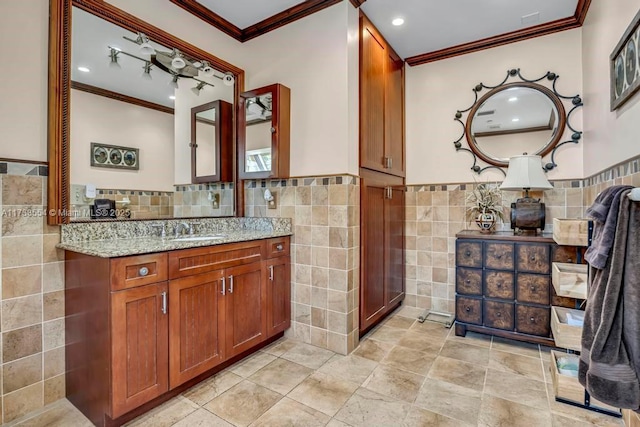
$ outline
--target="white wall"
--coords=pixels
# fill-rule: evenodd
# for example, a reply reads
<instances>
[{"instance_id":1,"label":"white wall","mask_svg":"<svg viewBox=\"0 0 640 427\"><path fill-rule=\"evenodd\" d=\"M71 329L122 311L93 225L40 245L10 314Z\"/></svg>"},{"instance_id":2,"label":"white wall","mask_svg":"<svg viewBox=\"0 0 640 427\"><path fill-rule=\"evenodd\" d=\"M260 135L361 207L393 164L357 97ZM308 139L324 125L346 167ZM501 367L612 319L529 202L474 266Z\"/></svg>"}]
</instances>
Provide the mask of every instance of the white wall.
<instances>
[{"instance_id":1,"label":"white wall","mask_svg":"<svg viewBox=\"0 0 640 427\"><path fill-rule=\"evenodd\" d=\"M71 183L84 185L88 183L95 184L97 188L167 191L173 191L173 172L174 163L172 153L174 142L174 115L72 89L71 94L71 126L70 130L71 140ZM94 167L90 165L90 146L92 142L138 148L140 166L139 170L129 170Z\"/></svg>"},{"instance_id":2,"label":"white wall","mask_svg":"<svg viewBox=\"0 0 640 427\"><path fill-rule=\"evenodd\" d=\"M530 79L541 77L549 70L559 75L557 89L564 95L583 94L581 60L582 46L580 29L575 29L422 65L406 68L406 126L407 184L448 183L473 181L474 177L479 180L503 180L503 175L498 172L488 171L479 176L469 170L473 161L470 153L456 152L453 143L463 132L463 128L454 119L456 111L468 108L474 101L473 87L482 81L487 85L495 85L501 82L509 69L520 68L524 76ZM577 146L571 144L558 150L556 158L559 167L548 174L550 179L582 178L582 151L587 142L583 141ZM573 116L571 121L578 129L582 128L582 112ZM462 146L467 146L464 138ZM571 105L566 103L565 108Z\"/></svg>"},{"instance_id":3,"label":"white wall","mask_svg":"<svg viewBox=\"0 0 640 427\"><path fill-rule=\"evenodd\" d=\"M640 0L617 0L613 2L602 0L593 0L583 28L583 62L585 97L586 103L584 118L587 144L585 144L584 157L585 176L590 176L608 167L640 154L640 147L638 127L640 120L640 93L637 93L615 112L610 112L610 86L609 57L627 27L640 8Z\"/></svg>"},{"instance_id":4,"label":"white wall","mask_svg":"<svg viewBox=\"0 0 640 427\"><path fill-rule=\"evenodd\" d=\"M31 0L27 1L0 1L0 40L3 40L3 56L12 59L16 64L11 71L3 73L0 83L0 91L2 98L0 105L0 128L2 132L0 147L0 157L39 161L47 161L47 104L48 30L48 0Z\"/></svg>"}]
</instances>

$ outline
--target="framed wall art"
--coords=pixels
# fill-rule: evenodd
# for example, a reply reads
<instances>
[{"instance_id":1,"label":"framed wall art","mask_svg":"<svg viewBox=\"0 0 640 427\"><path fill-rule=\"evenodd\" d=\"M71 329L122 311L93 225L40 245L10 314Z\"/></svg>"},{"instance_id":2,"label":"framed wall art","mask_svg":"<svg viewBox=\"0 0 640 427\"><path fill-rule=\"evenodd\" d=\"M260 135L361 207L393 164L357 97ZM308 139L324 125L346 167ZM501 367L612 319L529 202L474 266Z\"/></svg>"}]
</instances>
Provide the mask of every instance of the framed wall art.
<instances>
[{"instance_id":1,"label":"framed wall art","mask_svg":"<svg viewBox=\"0 0 640 427\"><path fill-rule=\"evenodd\" d=\"M109 145L97 143L91 143L90 152L91 160L91 166L99 167L125 169L132 170L139 170L139 149L126 147Z\"/></svg>"},{"instance_id":2,"label":"framed wall art","mask_svg":"<svg viewBox=\"0 0 640 427\"><path fill-rule=\"evenodd\" d=\"M638 51L638 45L640 41L640 10L634 18L626 30L610 56L611 94L611 111L615 110L625 103L632 95L640 89L640 71Z\"/></svg>"}]
</instances>

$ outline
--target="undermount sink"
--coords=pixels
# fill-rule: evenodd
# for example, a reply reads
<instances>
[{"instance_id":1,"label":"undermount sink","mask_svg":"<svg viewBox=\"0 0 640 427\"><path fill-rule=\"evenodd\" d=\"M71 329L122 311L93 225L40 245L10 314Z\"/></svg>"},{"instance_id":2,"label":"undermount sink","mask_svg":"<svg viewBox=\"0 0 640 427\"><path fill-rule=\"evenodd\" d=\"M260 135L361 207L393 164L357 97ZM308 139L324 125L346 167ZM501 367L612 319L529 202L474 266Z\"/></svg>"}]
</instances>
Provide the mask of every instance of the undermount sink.
<instances>
[{"instance_id":1,"label":"undermount sink","mask_svg":"<svg viewBox=\"0 0 640 427\"><path fill-rule=\"evenodd\" d=\"M224 235L189 235L185 236L182 236L169 239L172 241L185 242L194 241L217 240L224 239L228 236Z\"/></svg>"}]
</instances>

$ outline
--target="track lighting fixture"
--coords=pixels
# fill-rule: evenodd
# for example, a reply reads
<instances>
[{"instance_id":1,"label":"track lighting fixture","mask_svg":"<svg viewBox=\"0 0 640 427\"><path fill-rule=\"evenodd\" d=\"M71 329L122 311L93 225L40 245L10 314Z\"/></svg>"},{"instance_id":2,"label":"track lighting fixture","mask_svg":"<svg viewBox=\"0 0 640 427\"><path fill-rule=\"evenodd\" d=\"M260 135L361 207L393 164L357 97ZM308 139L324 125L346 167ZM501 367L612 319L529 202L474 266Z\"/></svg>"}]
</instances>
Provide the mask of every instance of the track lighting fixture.
<instances>
[{"instance_id":1,"label":"track lighting fixture","mask_svg":"<svg viewBox=\"0 0 640 427\"><path fill-rule=\"evenodd\" d=\"M151 62L147 61L146 61L144 66L143 67L144 72L143 70L142 78L146 80L151 80L152 78L150 73L152 65Z\"/></svg>"},{"instance_id":2,"label":"track lighting fixture","mask_svg":"<svg viewBox=\"0 0 640 427\"><path fill-rule=\"evenodd\" d=\"M179 76L176 74L174 74L172 80L169 84L169 85L175 89L177 89L179 88L178 83Z\"/></svg>"},{"instance_id":3,"label":"track lighting fixture","mask_svg":"<svg viewBox=\"0 0 640 427\"><path fill-rule=\"evenodd\" d=\"M118 56L121 52L114 48L110 48L110 61L109 66L113 68L120 68L120 64L118 62Z\"/></svg>"},{"instance_id":4,"label":"track lighting fixture","mask_svg":"<svg viewBox=\"0 0 640 427\"><path fill-rule=\"evenodd\" d=\"M228 72L222 77L223 83L226 86L233 86L235 79L233 74Z\"/></svg>"},{"instance_id":5,"label":"track lighting fixture","mask_svg":"<svg viewBox=\"0 0 640 427\"><path fill-rule=\"evenodd\" d=\"M201 70L204 76L210 77L214 75L214 70L207 61L202 61L202 65L200 69Z\"/></svg>"},{"instance_id":6,"label":"track lighting fixture","mask_svg":"<svg viewBox=\"0 0 640 427\"><path fill-rule=\"evenodd\" d=\"M190 90L196 95L199 96L200 92L202 89L206 84L206 82L200 81L199 82L197 85Z\"/></svg>"},{"instance_id":7,"label":"track lighting fixture","mask_svg":"<svg viewBox=\"0 0 640 427\"><path fill-rule=\"evenodd\" d=\"M182 55L179 50L175 49L173 51L173 58L171 62L171 64L174 68L178 69L182 69L183 68L187 65L185 61L182 57Z\"/></svg>"}]
</instances>

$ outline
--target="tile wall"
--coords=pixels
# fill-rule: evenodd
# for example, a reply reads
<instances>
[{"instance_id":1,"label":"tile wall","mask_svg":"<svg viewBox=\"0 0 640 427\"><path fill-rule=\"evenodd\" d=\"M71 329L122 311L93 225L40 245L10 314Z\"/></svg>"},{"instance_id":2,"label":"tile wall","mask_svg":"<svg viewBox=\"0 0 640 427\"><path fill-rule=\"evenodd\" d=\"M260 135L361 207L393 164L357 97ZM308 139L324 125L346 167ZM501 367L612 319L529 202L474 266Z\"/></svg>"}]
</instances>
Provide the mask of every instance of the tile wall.
<instances>
[{"instance_id":1,"label":"tile wall","mask_svg":"<svg viewBox=\"0 0 640 427\"><path fill-rule=\"evenodd\" d=\"M233 183L216 183L212 184L199 184L184 186L176 186L173 195L173 216L178 217L205 216L217 217L234 215L234 190ZM213 199L216 194L219 198L218 206L214 206Z\"/></svg>"},{"instance_id":2,"label":"tile wall","mask_svg":"<svg viewBox=\"0 0 640 427\"><path fill-rule=\"evenodd\" d=\"M288 333L298 340L343 354L351 352L358 345L359 265L359 179L352 175L265 181L245 181L245 216L266 217L288 217L293 219L294 231L291 248L292 258L292 326ZM268 188L275 197L276 209L267 209L263 191Z\"/></svg>"},{"instance_id":3,"label":"tile wall","mask_svg":"<svg viewBox=\"0 0 640 427\"><path fill-rule=\"evenodd\" d=\"M47 167L38 165L19 163L0 163L1 212L1 285L0 328L2 334L0 360L2 422L6 423L65 396L64 325L64 253L54 247L60 239L59 227L46 226L46 193Z\"/></svg>"}]
</instances>

